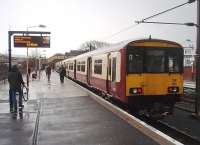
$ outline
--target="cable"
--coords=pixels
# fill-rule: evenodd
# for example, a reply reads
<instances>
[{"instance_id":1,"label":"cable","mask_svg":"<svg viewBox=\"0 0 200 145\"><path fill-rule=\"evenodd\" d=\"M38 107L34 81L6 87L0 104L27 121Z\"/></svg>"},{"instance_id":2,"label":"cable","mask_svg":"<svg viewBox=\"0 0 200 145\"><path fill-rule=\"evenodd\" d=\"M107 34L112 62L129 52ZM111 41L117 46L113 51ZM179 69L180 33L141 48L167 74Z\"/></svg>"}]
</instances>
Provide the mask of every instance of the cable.
<instances>
[{"instance_id":1,"label":"cable","mask_svg":"<svg viewBox=\"0 0 200 145\"><path fill-rule=\"evenodd\" d=\"M185 4L190 4L196 1L197 0L188 0L188 2L184 3L174 7L161 12L148 17L143 19L140 21L136 21L137 24L133 25L132 25L121 30L103 39L103 40L112 38L113 37L123 32L133 28L145 21L149 19L153 18L164 13L171 11L182 6L187 5ZM185 24L179 24L182 25L187 25ZM173 23L168 23L171 24Z\"/></svg>"},{"instance_id":2,"label":"cable","mask_svg":"<svg viewBox=\"0 0 200 145\"><path fill-rule=\"evenodd\" d=\"M153 18L167 12L171 11L175 9L183 6L187 4L190 4L196 1L197 0L188 0L188 2L184 3L179 5L166 10L153 15L143 19L140 21L138 22L142 22Z\"/></svg>"},{"instance_id":3,"label":"cable","mask_svg":"<svg viewBox=\"0 0 200 145\"><path fill-rule=\"evenodd\" d=\"M142 21L140 22L136 21L136 23L147 23L158 24L162 24L175 25L181 25L192 26L196 25L193 23L179 23L165 22L154 22L146 21Z\"/></svg>"},{"instance_id":4,"label":"cable","mask_svg":"<svg viewBox=\"0 0 200 145\"><path fill-rule=\"evenodd\" d=\"M117 35L118 35L118 34L133 28L137 26L138 24L139 26L138 22L137 24L131 25L130 26L120 30L120 31L117 32L109 36L104 38L103 41L105 39L109 39Z\"/></svg>"}]
</instances>

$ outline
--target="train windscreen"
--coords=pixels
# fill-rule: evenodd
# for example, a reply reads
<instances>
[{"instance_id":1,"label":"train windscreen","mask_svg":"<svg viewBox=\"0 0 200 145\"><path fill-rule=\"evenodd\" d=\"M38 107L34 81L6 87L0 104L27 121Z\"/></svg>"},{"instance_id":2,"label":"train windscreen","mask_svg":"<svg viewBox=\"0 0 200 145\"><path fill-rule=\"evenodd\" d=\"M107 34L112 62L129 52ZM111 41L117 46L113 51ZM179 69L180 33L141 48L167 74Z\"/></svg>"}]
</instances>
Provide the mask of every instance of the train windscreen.
<instances>
[{"instance_id":1,"label":"train windscreen","mask_svg":"<svg viewBox=\"0 0 200 145\"><path fill-rule=\"evenodd\" d=\"M135 48L129 48L127 52L127 72L130 73L164 73L168 72L173 73L181 73L183 65L182 66L183 59L183 53L181 48L147 48L137 47Z\"/></svg>"}]
</instances>

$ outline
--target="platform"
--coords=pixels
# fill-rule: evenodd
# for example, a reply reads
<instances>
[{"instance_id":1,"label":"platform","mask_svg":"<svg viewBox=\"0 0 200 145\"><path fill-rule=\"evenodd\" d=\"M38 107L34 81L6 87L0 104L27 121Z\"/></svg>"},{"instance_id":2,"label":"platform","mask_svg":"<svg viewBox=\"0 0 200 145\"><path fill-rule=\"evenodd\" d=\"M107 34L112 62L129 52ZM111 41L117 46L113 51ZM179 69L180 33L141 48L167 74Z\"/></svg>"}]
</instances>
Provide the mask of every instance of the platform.
<instances>
[{"instance_id":1,"label":"platform","mask_svg":"<svg viewBox=\"0 0 200 145\"><path fill-rule=\"evenodd\" d=\"M48 82L44 74L41 80L35 80L30 82L30 100L25 106L24 118L22 119L17 118L16 120L13 119L8 111L8 107L9 107L7 99L8 85L0 84L0 145L30 145L34 144L41 145L109 145L157 145L158 143L114 114L89 97L87 93L70 81L65 80L64 84L60 84L58 74L52 73L51 81Z\"/></svg>"}]
</instances>

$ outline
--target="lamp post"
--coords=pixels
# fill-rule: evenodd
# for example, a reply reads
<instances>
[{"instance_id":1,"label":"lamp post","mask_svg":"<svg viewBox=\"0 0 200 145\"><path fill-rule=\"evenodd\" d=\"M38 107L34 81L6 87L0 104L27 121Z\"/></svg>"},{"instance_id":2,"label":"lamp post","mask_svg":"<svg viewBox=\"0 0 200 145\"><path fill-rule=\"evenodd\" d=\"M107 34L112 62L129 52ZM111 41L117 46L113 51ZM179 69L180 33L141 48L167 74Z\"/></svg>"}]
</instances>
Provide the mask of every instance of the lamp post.
<instances>
[{"instance_id":1,"label":"lamp post","mask_svg":"<svg viewBox=\"0 0 200 145\"><path fill-rule=\"evenodd\" d=\"M44 53L46 53L46 50L41 51L43 52L45 52L40 54L39 52L39 79L40 81L41 73L41 57L43 60L43 55L47 55L45 54Z\"/></svg>"},{"instance_id":2,"label":"lamp post","mask_svg":"<svg viewBox=\"0 0 200 145\"><path fill-rule=\"evenodd\" d=\"M26 67L27 75L27 87L29 87L29 61L28 50L28 46L27 49L27 56L26 65L27 69ZM29 28L33 28L37 27L40 28L46 28L46 26L41 24L39 25L29 26L28 25L26 30L27 32L27 36L28 34L28 30Z\"/></svg>"}]
</instances>

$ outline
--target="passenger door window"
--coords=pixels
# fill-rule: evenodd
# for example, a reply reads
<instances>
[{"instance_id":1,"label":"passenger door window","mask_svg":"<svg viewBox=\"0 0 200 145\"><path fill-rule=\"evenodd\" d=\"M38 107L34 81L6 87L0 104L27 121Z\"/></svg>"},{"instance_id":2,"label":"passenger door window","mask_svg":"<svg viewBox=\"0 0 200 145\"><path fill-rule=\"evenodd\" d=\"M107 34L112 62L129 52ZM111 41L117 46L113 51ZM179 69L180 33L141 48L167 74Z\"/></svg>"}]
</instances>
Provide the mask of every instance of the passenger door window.
<instances>
[{"instance_id":1,"label":"passenger door window","mask_svg":"<svg viewBox=\"0 0 200 145\"><path fill-rule=\"evenodd\" d=\"M115 56L112 60L112 82L116 81L116 58Z\"/></svg>"},{"instance_id":2,"label":"passenger door window","mask_svg":"<svg viewBox=\"0 0 200 145\"><path fill-rule=\"evenodd\" d=\"M150 51L146 51L145 60L145 64L146 72L155 73L165 72L165 51L163 50L148 50Z\"/></svg>"},{"instance_id":3,"label":"passenger door window","mask_svg":"<svg viewBox=\"0 0 200 145\"><path fill-rule=\"evenodd\" d=\"M168 58L168 68L169 72L180 72L180 65L181 67L180 62L180 57L177 52L175 52L171 51L170 53L169 51Z\"/></svg>"},{"instance_id":4,"label":"passenger door window","mask_svg":"<svg viewBox=\"0 0 200 145\"><path fill-rule=\"evenodd\" d=\"M96 60L94 62L94 73L97 74L101 75L102 73L102 60L100 59Z\"/></svg>"},{"instance_id":5,"label":"passenger door window","mask_svg":"<svg viewBox=\"0 0 200 145\"><path fill-rule=\"evenodd\" d=\"M139 73L143 72L143 53L141 49L140 50L134 49L136 50L129 51L128 54L128 59L127 57L128 61L128 73Z\"/></svg>"}]
</instances>

